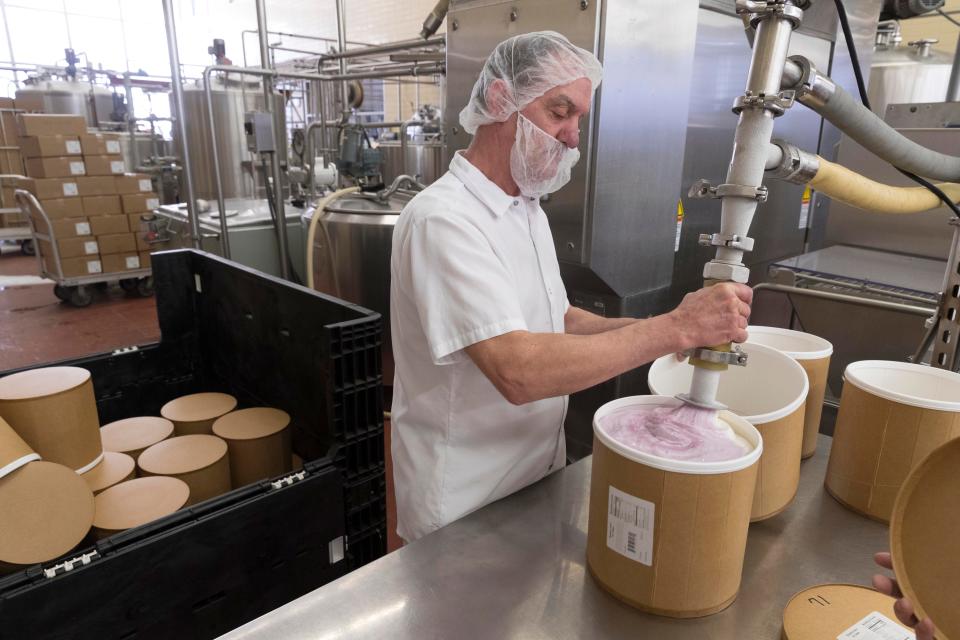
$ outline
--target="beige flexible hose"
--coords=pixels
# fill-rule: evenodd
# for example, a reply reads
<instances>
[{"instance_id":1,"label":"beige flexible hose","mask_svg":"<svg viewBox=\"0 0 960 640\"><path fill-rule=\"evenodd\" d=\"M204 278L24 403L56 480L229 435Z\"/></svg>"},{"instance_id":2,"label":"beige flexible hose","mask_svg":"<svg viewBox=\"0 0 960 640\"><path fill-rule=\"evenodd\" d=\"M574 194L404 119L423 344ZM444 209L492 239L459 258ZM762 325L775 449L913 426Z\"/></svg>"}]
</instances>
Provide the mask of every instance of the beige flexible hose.
<instances>
[{"instance_id":1,"label":"beige flexible hose","mask_svg":"<svg viewBox=\"0 0 960 640\"><path fill-rule=\"evenodd\" d=\"M314 211L308 230L306 252L306 260L307 282L309 288L314 289L314 239L318 223L323 214L326 207L335 200L347 194L359 191L358 187L354 186L338 190L326 196L318 201L315 206ZM328 254L333 250L328 240L327 245ZM336 274L333 274L338 288L339 284L336 280Z\"/></svg>"},{"instance_id":2,"label":"beige flexible hose","mask_svg":"<svg viewBox=\"0 0 960 640\"><path fill-rule=\"evenodd\" d=\"M897 187L876 182L838 164L819 158L819 169L816 175L809 183L811 187L833 199L866 211L887 214L907 214L918 213L938 208L942 204L936 196L924 187ZM960 201L960 183L941 183L936 186L955 202Z\"/></svg>"}]
</instances>

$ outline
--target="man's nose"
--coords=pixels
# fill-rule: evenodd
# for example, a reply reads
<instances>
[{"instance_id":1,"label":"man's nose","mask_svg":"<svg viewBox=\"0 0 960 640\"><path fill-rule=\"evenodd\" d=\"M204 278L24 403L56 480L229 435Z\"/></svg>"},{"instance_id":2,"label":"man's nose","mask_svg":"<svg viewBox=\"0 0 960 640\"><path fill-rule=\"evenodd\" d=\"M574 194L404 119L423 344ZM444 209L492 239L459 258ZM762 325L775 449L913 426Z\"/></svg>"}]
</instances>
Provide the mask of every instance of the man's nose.
<instances>
[{"instance_id":1,"label":"man's nose","mask_svg":"<svg viewBox=\"0 0 960 640\"><path fill-rule=\"evenodd\" d=\"M579 128L575 126L570 126L561 130L558 140L564 143L569 148L574 148L578 147L580 134Z\"/></svg>"}]
</instances>

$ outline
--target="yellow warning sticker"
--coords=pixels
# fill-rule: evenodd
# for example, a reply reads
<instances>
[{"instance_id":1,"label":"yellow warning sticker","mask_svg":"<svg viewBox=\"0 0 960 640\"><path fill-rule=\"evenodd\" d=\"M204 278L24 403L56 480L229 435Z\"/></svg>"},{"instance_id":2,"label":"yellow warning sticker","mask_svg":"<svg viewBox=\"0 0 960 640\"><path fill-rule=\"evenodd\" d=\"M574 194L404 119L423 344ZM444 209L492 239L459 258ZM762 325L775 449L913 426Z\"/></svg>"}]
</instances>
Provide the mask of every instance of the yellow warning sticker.
<instances>
[{"instance_id":1,"label":"yellow warning sticker","mask_svg":"<svg viewBox=\"0 0 960 640\"><path fill-rule=\"evenodd\" d=\"M681 198L678 202L676 214L676 224L675 247L675 253L679 251L681 235L682 225L685 214Z\"/></svg>"},{"instance_id":2,"label":"yellow warning sticker","mask_svg":"<svg viewBox=\"0 0 960 640\"><path fill-rule=\"evenodd\" d=\"M801 201L799 224L798 229L806 229L808 225L810 205L812 198L812 191L809 185L806 185L803 194Z\"/></svg>"}]
</instances>

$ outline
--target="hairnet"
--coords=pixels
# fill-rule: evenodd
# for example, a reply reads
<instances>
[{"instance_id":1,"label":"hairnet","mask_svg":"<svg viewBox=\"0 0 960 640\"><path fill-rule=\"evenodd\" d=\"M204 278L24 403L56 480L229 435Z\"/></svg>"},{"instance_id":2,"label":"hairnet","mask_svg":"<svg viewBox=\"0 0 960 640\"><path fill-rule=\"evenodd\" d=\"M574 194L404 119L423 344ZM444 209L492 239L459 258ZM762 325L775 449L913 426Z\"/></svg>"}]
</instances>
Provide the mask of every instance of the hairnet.
<instances>
[{"instance_id":1,"label":"hairnet","mask_svg":"<svg viewBox=\"0 0 960 640\"><path fill-rule=\"evenodd\" d=\"M500 43L489 56L472 91L470 101L460 113L459 120L465 131L473 135L479 126L504 121L514 112L519 111L550 90L582 78L589 79L595 91L602 78L601 64L593 54L572 44L561 34L550 31L541 31L514 36ZM505 83L505 90L496 104L488 104L488 88L498 79Z\"/></svg>"}]
</instances>

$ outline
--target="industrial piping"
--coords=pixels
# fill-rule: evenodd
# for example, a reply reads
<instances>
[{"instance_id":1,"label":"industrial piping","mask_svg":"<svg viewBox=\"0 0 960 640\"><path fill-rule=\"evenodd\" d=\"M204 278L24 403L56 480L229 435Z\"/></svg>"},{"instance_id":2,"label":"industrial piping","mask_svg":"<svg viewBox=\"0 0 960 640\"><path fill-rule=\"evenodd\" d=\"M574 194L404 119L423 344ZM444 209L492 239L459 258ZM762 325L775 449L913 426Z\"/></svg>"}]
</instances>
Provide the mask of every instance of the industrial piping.
<instances>
[{"instance_id":1,"label":"industrial piping","mask_svg":"<svg viewBox=\"0 0 960 640\"><path fill-rule=\"evenodd\" d=\"M960 181L960 158L948 155L928 149L908 139L891 127L828 77L820 73L810 61L800 56L793 56L785 65L781 88L796 91L796 100L819 114L876 156L899 168L924 177L952 182Z\"/></svg>"},{"instance_id":2,"label":"industrial piping","mask_svg":"<svg viewBox=\"0 0 960 640\"><path fill-rule=\"evenodd\" d=\"M716 257L704 266L704 278L708 284L731 281L746 284L750 273L742 261L744 252L752 250L754 241L747 235L758 204L766 199L767 191L762 182L769 157L774 118L782 114L792 103L792 96L781 94L780 89L793 30L799 27L803 14L798 0L786 0L776 3L760 2L753 0L737 0L736 10L755 31L751 63L745 94L735 101L734 109L739 115L731 161L725 184L714 186L702 179L690 191L691 197L713 197L721 199L721 233L701 237L701 244L716 247ZM721 372L731 365L746 365L746 356L728 344L694 349L689 362L695 367L690 392L679 396L684 402L710 409L725 408L715 400Z\"/></svg>"}]
</instances>

